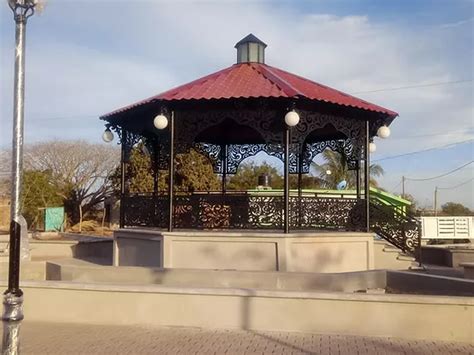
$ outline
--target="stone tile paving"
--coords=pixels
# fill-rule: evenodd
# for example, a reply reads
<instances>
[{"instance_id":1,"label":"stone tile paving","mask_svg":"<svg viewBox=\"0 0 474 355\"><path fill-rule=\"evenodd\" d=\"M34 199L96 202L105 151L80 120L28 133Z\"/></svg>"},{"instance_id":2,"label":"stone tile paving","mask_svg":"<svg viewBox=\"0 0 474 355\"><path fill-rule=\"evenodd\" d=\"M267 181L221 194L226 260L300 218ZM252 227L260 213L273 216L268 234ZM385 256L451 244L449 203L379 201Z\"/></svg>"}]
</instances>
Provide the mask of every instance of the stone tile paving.
<instances>
[{"instance_id":1,"label":"stone tile paving","mask_svg":"<svg viewBox=\"0 0 474 355\"><path fill-rule=\"evenodd\" d=\"M208 330L196 328L164 327L158 328L138 326L110 326L75 324L37 323L24 321L21 328L21 354L102 354L268 354L431 354L474 354L474 344L367 337L279 332L270 332L235 330Z\"/></svg>"}]
</instances>

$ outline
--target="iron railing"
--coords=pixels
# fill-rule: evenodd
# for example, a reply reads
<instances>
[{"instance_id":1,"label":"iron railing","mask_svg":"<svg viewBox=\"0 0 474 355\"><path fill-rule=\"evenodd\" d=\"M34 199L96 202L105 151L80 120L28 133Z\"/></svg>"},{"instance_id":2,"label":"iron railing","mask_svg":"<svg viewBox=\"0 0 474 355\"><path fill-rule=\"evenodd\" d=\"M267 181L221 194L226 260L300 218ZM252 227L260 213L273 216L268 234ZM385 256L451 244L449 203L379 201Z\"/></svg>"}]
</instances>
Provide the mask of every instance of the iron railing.
<instances>
[{"instance_id":1,"label":"iron railing","mask_svg":"<svg viewBox=\"0 0 474 355\"><path fill-rule=\"evenodd\" d=\"M399 207L388 203L383 203L373 197L370 201L369 215L370 217L370 228L381 237L395 246L405 253L414 256L418 259L420 258L421 242L421 226L420 221L410 214Z\"/></svg>"},{"instance_id":2,"label":"iron railing","mask_svg":"<svg viewBox=\"0 0 474 355\"><path fill-rule=\"evenodd\" d=\"M175 193L173 204L173 227L179 229L256 229L279 230L284 228L284 197L278 193L268 193L236 192L232 191L224 193L214 192ZM363 230L365 221L364 217L363 200L335 195L324 197L307 194L300 196L296 195L290 195L289 205L290 209L289 220L290 228L294 230L309 230L313 229L332 230ZM161 228L168 226L168 195L136 194L123 197L124 226L134 227L139 226Z\"/></svg>"},{"instance_id":3,"label":"iron railing","mask_svg":"<svg viewBox=\"0 0 474 355\"><path fill-rule=\"evenodd\" d=\"M225 193L219 192L197 192L191 193L175 192L173 204L173 227L177 229L241 229L282 230L284 226L284 196L277 192L248 192L230 191ZM366 231L365 200L355 198L355 195L322 194L318 193L290 194L289 207L289 230L327 230L350 231ZM416 256L421 244L421 230L419 221L397 206L383 203L372 197L369 210L370 229L405 253ZM124 227L140 227L165 228L169 225L168 198L166 194L155 195L151 194L136 194L123 197Z\"/></svg>"}]
</instances>

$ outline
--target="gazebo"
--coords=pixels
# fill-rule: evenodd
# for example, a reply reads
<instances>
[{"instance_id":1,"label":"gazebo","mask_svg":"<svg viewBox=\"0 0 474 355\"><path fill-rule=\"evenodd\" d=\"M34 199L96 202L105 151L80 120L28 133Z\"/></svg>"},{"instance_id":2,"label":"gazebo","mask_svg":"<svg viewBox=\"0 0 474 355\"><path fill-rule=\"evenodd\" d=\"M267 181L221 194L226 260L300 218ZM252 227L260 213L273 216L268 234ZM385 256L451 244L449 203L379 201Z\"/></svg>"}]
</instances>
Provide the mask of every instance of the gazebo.
<instances>
[{"instance_id":1,"label":"gazebo","mask_svg":"<svg viewBox=\"0 0 474 355\"><path fill-rule=\"evenodd\" d=\"M375 136L387 137L390 132L388 127L397 116L395 112L299 76L265 64L265 43L251 34L236 43L237 63L227 68L144 100L119 109L99 117L106 122L105 141L113 140L113 130L118 135L121 146L121 187L120 228L136 227L173 231L194 230L219 231L266 230L285 234L300 231L374 231L404 251L412 253L419 244L418 222L395 208L380 205L370 199L369 187L370 147ZM345 155L349 169L356 172L356 194L351 198L341 196L309 195L301 192L301 176L308 173L312 160L327 148ZM226 176L235 173L243 160L263 151L282 160L284 167L284 188L282 193L250 193L246 191L227 191ZM215 173L222 177L221 191L177 191L174 187L175 155L194 149L210 159ZM151 157L155 188L148 193L132 194L128 188L129 177L126 173L131 149L139 143L144 144ZM159 170L169 170L168 190L164 193L157 190ZM289 174L298 174L298 191L289 191Z\"/></svg>"}]
</instances>

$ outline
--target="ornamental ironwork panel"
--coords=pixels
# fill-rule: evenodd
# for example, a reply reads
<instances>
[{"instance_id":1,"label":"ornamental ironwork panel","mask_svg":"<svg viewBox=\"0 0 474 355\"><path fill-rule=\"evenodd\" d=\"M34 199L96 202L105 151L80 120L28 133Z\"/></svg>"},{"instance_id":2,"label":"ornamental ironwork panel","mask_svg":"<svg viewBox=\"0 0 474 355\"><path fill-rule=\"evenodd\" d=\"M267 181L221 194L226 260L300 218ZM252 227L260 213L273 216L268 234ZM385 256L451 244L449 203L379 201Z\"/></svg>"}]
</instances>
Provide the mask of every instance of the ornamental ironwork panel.
<instances>
[{"instance_id":1,"label":"ornamental ironwork panel","mask_svg":"<svg viewBox=\"0 0 474 355\"><path fill-rule=\"evenodd\" d=\"M351 157L355 158L350 160L357 160L356 158L363 158L362 151L365 144L365 121L315 112L298 109L301 118L299 124L294 129L299 133L292 135L293 143L303 144L305 142L308 135L315 130L323 128L328 125L332 126L339 132L343 133L351 143L352 147Z\"/></svg>"},{"instance_id":2,"label":"ornamental ironwork panel","mask_svg":"<svg viewBox=\"0 0 474 355\"><path fill-rule=\"evenodd\" d=\"M249 207L248 224L251 228L262 229L283 229L283 223L284 201L283 196L249 196Z\"/></svg>"},{"instance_id":3,"label":"ornamental ironwork panel","mask_svg":"<svg viewBox=\"0 0 474 355\"><path fill-rule=\"evenodd\" d=\"M111 125L108 127L115 131L118 137L117 144L121 144L122 148L124 161L128 162L132 148L144 138L139 134L123 129L116 125Z\"/></svg>"},{"instance_id":4,"label":"ornamental ironwork panel","mask_svg":"<svg viewBox=\"0 0 474 355\"><path fill-rule=\"evenodd\" d=\"M212 165L214 173L222 174L224 169L223 159L226 159L226 174L236 174L239 166L242 161L259 153L264 152L279 159L283 162L284 158L283 146L280 144L233 144L227 145L226 156L223 151L222 146L208 143L195 143L194 148L208 159ZM298 148L293 145L290 150L289 171L292 175L298 173Z\"/></svg>"},{"instance_id":5,"label":"ornamental ironwork panel","mask_svg":"<svg viewBox=\"0 0 474 355\"><path fill-rule=\"evenodd\" d=\"M174 209L174 227L178 229L250 229L269 228L273 229L282 227L282 196L270 197L250 196L245 193L235 194L200 194L198 193L185 196L177 196L175 200Z\"/></svg>"},{"instance_id":6,"label":"ornamental ironwork panel","mask_svg":"<svg viewBox=\"0 0 474 355\"><path fill-rule=\"evenodd\" d=\"M283 229L284 202L283 196L277 195L249 194L244 192L227 194L215 193L201 193L185 194L179 193L175 196L173 224L176 229L263 229L279 230ZM291 196L290 201L290 229L319 230L341 230L354 231L363 229L365 222L365 201L351 198L338 198L306 196ZM168 224L168 199L166 195L154 196L150 194L137 194L123 198L123 205L125 213L125 226L138 226L145 227L166 228Z\"/></svg>"},{"instance_id":7,"label":"ornamental ironwork panel","mask_svg":"<svg viewBox=\"0 0 474 355\"><path fill-rule=\"evenodd\" d=\"M354 145L352 139L340 139L338 140L330 140L314 143L304 144L302 163L301 167L302 173L309 173L311 165L311 163L317 155L323 153L327 149L337 152L347 157L347 162L349 170L357 169L357 161L362 158L355 153L360 153L360 150L354 149Z\"/></svg>"},{"instance_id":8,"label":"ornamental ironwork panel","mask_svg":"<svg viewBox=\"0 0 474 355\"><path fill-rule=\"evenodd\" d=\"M290 197L290 227L296 229L332 229L354 231L363 229L365 221L365 212L363 200L352 198L313 197L303 196L299 197Z\"/></svg>"},{"instance_id":9,"label":"ornamental ironwork panel","mask_svg":"<svg viewBox=\"0 0 474 355\"><path fill-rule=\"evenodd\" d=\"M197 143L193 147L208 159L213 167L214 173L222 174L224 169L223 159L226 159L227 174L236 174L238 168L242 161L259 153L264 152L269 155L275 157L284 162L283 144L233 144L227 145L226 156L225 158L222 146L208 143ZM357 156L351 139L342 139L338 140L331 140L308 144L304 144L304 148L302 154L298 144L292 144L290 148L289 163L289 174L297 174L301 168L301 173L310 173L311 163L317 155L323 152L327 149L343 154L347 157L347 162L349 170L353 170L357 168L357 160L361 158Z\"/></svg>"},{"instance_id":10,"label":"ornamental ironwork panel","mask_svg":"<svg viewBox=\"0 0 474 355\"><path fill-rule=\"evenodd\" d=\"M154 196L150 194L146 195L138 195L123 196L121 199L121 208L123 208L124 214L124 226L136 226L151 227L164 228L167 226L168 218L168 196Z\"/></svg>"},{"instance_id":11,"label":"ornamental ironwork panel","mask_svg":"<svg viewBox=\"0 0 474 355\"><path fill-rule=\"evenodd\" d=\"M161 140L156 136L154 137L146 137L142 139L142 141L147 149L149 154L152 161L153 169L164 170L168 169L168 165L169 161L168 157L169 153L169 142L165 142Z\"/></svg>"},{"instance_id":12,"label":"ornamental ironwork panel","mask_svg":"<svg viewBox=\"0 0 474 355\"><path fill-rule=\"evenodd\" d=\"M221 174L223 173L222 150L222 146L220 145L208 143L194 143L194 149L201 154L207 158L213 167L214 173Z\"/></svg>"},{"instance_id":13,"label":"ornamental ironwork panel","mask_svg":"<svg viewBox=\"0 0 474 355\"><path fill-rule=\"evenodd\" d=\"M406 253L413 255L420 245L420 237L421 229L420 222L413 217L399 209L398 207L390 205L386 205L375 199L370 199L370 228L380 236Z\"/></svg>"},{"instance_id":14,"label":"ornamental ironwork panel","mask_svg":"<svg viewBox=\"0 0 474 355\"><path fill-rule=\"evenodd\" d=\"M272 153L272 155L282 159L282 155L283 151L280 145L275 145L275 147L269 146L268 148L266 144L245 144L237 145L233 144L228 146L227 151L227 174L236 174L238 167L242 161L249 157L254 156L263 151L267 152L268 154Z\"/></svg>"},{"instance_id":15,"label":"ornamental ironwork panel","mask_svg":"<svg viewBox=\"0 0 474 355\"><path fill-rule=\"evenodd\" d=\"M198 228L199 226L198 214L199 208L198 201L192 198L192 195L179 195L175 197L173 203L173 224L175 228Z\"/></svg>"},{"instance_id":16,"label":"ornamental ironwork panel","mask_svg":"<svg viewBox=\"0 0 474 355\"><path fill-rule=\"evenodd\" d=\"M219 109L203 111L195 110L183 110L176 113L176 140L191 145L196 142L196 138L200 133L209 128L217 125L228 119L232 119L237 123L255 129L267 143L278 144L282 142L283 135L282 130L275 128L275 117L278 117L279 110L269 108L264 105L260 105L255 108L249 108L245 107L225 110Z\"/></svg>"}]
</instances>

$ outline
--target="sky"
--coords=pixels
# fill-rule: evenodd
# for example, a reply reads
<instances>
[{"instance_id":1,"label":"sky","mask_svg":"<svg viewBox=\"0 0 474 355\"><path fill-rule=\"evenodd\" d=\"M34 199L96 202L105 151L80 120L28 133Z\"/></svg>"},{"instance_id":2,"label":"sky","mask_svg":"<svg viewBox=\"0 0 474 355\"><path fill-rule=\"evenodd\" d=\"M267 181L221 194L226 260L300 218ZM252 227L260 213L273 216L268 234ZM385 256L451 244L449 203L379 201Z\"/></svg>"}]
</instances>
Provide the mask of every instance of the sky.
<instances>
[{"instance_id":1,"label":"sky","mask_svg":"<svg viewBox=\"0 0 474 355\"><path fill-rule=\"evenodd\" d=\"M56 139L83 139L98 143L104 128L97 116L232 65L236 60L235 43L251 32L268 44L266 63L297 74L399 112L400 116L391 125L391 136L387 139L376 139L377 150L370 158L386 170L380 181L382 187L400 194L402 177L406 177L405 191L413 195L421 206L432 207L435 187L439 187L439 205L449 201L460 202L474 209L474 163L442 178L423 181L409 180L436 177L474 160L474 90L473 86L474 0L409 0L389 1L367 0L259 1L229 1L49 0L43 13L29 19L27 31L25 144ZM0 148L11 146L14 25L11 11L4 0L0 5ZM449 189L467 181L465 185Z\"/></svg>"}]
</instances>

